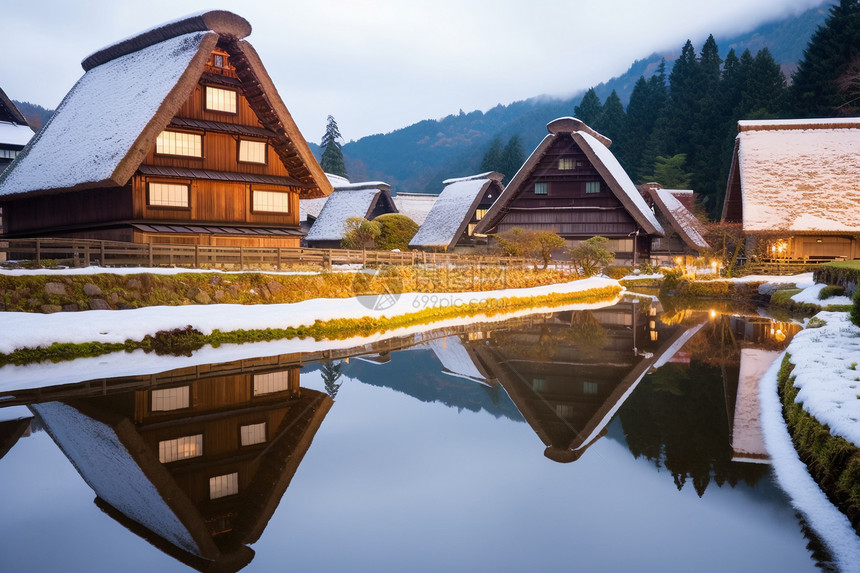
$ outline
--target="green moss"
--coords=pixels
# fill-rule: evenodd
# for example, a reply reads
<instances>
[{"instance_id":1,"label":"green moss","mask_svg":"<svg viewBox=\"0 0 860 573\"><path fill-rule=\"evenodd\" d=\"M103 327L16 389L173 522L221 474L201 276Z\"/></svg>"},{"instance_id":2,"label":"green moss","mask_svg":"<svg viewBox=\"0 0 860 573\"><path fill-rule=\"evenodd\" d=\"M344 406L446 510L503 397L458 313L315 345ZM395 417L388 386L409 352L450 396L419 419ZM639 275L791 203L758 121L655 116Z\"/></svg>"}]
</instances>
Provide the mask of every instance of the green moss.
<instances>
[{"instance_id":1,"label":"green moss","mask_svg":"<svg viewBox=\"0 0 860 573\"><path fill-rule=\"evenodd\" d=\"M841 437L832 435L827 425L821 423L803 409L802 405L795 401L799 390L793 386L794 379L791 375L793 367L789 360L790 356L786 355L779 370L778 379L780 397L783 405L783 414L795 447L811 474L834 503L848 516L856 530L860 531L860 448Z\"/></svg>"}]
</instances>

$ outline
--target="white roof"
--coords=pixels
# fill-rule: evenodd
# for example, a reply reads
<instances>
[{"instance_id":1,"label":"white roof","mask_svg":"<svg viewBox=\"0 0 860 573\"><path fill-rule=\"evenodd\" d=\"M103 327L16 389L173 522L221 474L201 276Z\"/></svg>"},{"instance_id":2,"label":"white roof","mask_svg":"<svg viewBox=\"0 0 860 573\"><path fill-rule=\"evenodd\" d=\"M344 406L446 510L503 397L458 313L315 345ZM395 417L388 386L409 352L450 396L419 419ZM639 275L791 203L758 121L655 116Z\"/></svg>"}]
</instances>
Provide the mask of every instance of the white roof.
<instances>
[{"instance_id":1,"label":"white roof","mask_svg":"<svg viewBox=\"0 0 860 573\"><path fill-rule=\"evenodd\" d=\"M428 342L428 345L440 361L444 368L443 373L476 381L485 382L487 377L475 364L473 359L458 336L451 336L443 339L435 339Z\"/></svg>"},{"instance_id":2,"label":"white roof","mask_svg":"<svg viewBox=\"0 0 860 573\"><path fill-rule=\"evenodd\" d=\"M300 222L307 221L309 215L310 216L316 218L318 217L320 212L327 201L328 197L319 197L321 198L307 199L300 199L299 203L300 209Z\"/></svg>"},{"instance_id":3,"label":"white roof","mask_svg":"<svg viewBox=\"0 0 860 573\"><path fill-rule=\"evenodd\" d=\"M742 197L743 225L744 231L769 231L786 230L798 232L831 231L860 232L860 118L830 119L759 122L739 122L737 167L739 171Z\"/></svg>"},{"instance_id":4,"label":"white roof","mask_svg":"<svg viewBox=\"0 0 860 573\"><path fill-rule=\"evenodd\" d=\"M439 247L447 247L460 238L456 235L461 231L464 221L472 216L473 206L481 193L491 181L486 173L477 176L455 179L450 179L443 182L446 186L436 200L430 212L416 234L409 243L410 246Z\"/></svg>"},{"instance_id":5,"label":"white roof","mask_svg":"<svg viewBox=\"0 0 860 573\"><path fill-rule=\"evenodd\" d=\"M338 175L329 173L325 173L325 175L333 187L345 185L351 184L350 183L349 179Z\"/></svg>"},{"instance_id":6,"label":"white roof","mask_svg":"<svg viewBox=\"0 0 860 573\"><path fill-rule=\"evenodd\" d=\"M77 83L62 102L48 122L25 150L15 166L4 173L5 180L0 180L0 196L44 189L68 188L83 184L107 182L121 161L125 158L189 65L209 32L195 32L174 37L105 63L90 70Z\"/></svg>"},{"instance_id":7,"label":"white roof","mask_svg":"<svg viewBox=\"0 0 860 573\"><path fill-rule=\"evenodd\" d=\"M34 134L33 130L29 126L13 123L0 121L0 144L24 146L30 141Z\"/></svg>"},{"instance_id":8,"label":"white roof","mask_svg":"<svg viewBox=\"0 0 860 573\"><path fill-rule=\"evenodd\" d=\"M381 192L378 188L365 189L335 190L327 199L316 220L306 236L307 241L329 241L340 240L344 238L346 220L351 217L365 217L376 195Z\"/></svg>"},{"instance_id":9,"label":"white roof","mask_svg":"<svg viewBox=\"0 0 860 573\"><path fill-rule=\"evenodd\" d=\"M398 193L393 199L399 213L408 217L420 226L423 224L439 195L418 193Z\"/></svg>"}]
</instances>

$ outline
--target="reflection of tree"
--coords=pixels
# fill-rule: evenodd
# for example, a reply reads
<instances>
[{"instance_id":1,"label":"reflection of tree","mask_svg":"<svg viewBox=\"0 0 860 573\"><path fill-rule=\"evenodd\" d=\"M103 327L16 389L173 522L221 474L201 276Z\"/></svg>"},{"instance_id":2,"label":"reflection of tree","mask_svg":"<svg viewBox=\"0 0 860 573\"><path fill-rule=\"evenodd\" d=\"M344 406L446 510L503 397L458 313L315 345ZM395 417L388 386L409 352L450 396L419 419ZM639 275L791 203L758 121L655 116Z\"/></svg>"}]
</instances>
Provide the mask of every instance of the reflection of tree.
<instances>
[{"instance_id":1,"label":"reflection of tree","mask_svg":"<svg viewBox=\"0 0 860 573\"><path fill-rule=\"evenodd\" d=\"M730 316L719 314L708 322L685 346L686 350L696 359L710 365L720 365L739 364L740 358L740 346L731 324Z\"/></svg>"},{"instance_id":2,"label":"reflection of tree","mask_svg":"<svg viewBox=\"0 0 860 573\"><path fill-rule=\"evenodd\" d=\"M699 363L693 369L670 363L645 378L618 412L630 451L636 458L644 456L670 472L679 491L690 479L699 496L703 495L712 478L720 486L727 481L733 488L741 479L752 486L768 472L768 466L733 463L729 428L720 369ZM690 374L695 371L695 380Z\"/></svg>"},{"instance_id":3,"label":"reflection of tree","mask_svg":"<svg viewBox=\"0 0 860 573\"><path fill-rule=\"evenodd\" d=\"M342 374L342 361L327 361L322 363L321 370L326 393L334 400L342 383L337 382Z\"/></svg>"},{"instance_id":4,"label":"reflection of tree","mask_svg":"<svg viewBox=\"0 0 860 573\"><path fill-rule=\"evenodd\" d=\"M608 333L591 311L576 311L571 314L570 325L558 323L545 323L524 331L495 332L493 336L494 344L509 357L535 361L547 361L558 357L561 348L576 348L581 358L597 358L601 350L607 346L610 342Z\"/></svg>"}]
</instances>

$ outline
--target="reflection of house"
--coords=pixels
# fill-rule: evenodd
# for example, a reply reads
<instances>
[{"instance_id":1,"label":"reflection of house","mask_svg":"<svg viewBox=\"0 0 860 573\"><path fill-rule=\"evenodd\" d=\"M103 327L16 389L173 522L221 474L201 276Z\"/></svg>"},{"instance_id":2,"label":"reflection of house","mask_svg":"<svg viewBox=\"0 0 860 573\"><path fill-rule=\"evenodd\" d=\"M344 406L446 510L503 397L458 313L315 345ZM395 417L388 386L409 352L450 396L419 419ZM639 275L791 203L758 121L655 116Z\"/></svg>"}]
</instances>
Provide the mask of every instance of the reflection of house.
<instances>
[{"instance_id":1,"label":"reflection of house","mask_svg":"<svg viewBox=\"0 0 860 573\"><path fill-rule=\"evenodd\" d=\"M503 175L494 171L469 177L450 179L443 182L445 186L435 202L432 209L409 244L411 248L448 251L459 245L472 246L478 238L474 232L476 225L504 189L501 183Z\"/></svg>"},{"instance_id":2,"label":"reflection of house","mask_svg":"<svg viewBox=\"0 0 860 573\"><path fill-rule=\"evenodd\" d=\"M33 132L26 119L4 92L0 88L0 173L13 161L33 136Z\"/></svg>"},{"instance_id":3,"label":"reflection of house","mask_svg":"<svg viewBox=\"0 0 860 573\"><path fill-rule=\"evenodd\" d=\"M841 258L860 258L860 247L856 238L860 233L860 186L856 183L860 177L860 118L834 118L829 119L750 121L739 121L732 164L728 179L722 218L725 222L742 223L743 233L749 237L759 237L766 242L758 246L757 253L766 258L826 259ZM754 252L748 245L747 253Z\"/></svg>"},{"instance_id":4,"label":"reflection of house","mask_svg":"<svg viewBox=\"0 0 860 573\"><path fill-rule=\"evenodd\" d=\"M432 340L427 343L441 363L443 367L442 373L489 385L496 385L493 377L489 374L487 366L483 364L470 345L465 344L458 335Z\"/></svg>"},{"instance_id":5,"label":"reflection of house","mask_svg":"<svg viewBox=\"0 0 860 573\"><path fill-rule=\"evenodd\" d=\"M410 218L420 227L423 223L434 205L438 195L418 193L402 193L398 192L393 198L395 204L397 208L398 212Z\"/></svg>"},{"instance_id":6,"label":"reflection of house","mask_svg":"<svg viewBox=\"0 0 860 573\"><path fill-rule=\"evenodd\" d=\"M339 248L344 237L347 219L355 217L371 220L380 215L398 212L390 193L390 186L383 182L361 182L357 183L336 184L333 192L326 200L312 224L305 240L308 247L327 248Z\"/></svg>"},{"instance_id":7,"label":"reflection of house","mask_svg":"<svg viewBox=\"0 0 860 573\"><path fill-rule=\"evenodd\" d=\"M760 417L759 392L759 383L766 371L781 354L779 351L742 348L740 352L740 369L737 395L732 423L732 439L733 461L756 463L768 463L770 458L765 447Z\"/></svg>"},{"instance_id":8,"label":"reflection of house","mask_svg":"<svg viewBox=\"0 0 860 573\"><path fill-rule=\"evenodd\" d=\"M495 333L489 341L474 343L472 347L505 389L519 410L546 446L545 455L558 462L575 461L605 433L609 421L647 372L673 354L688 337L688 328L660 325L637 303L621 303L605 309L557 314L543 324L517 333Z\"/></svg>"},{"instance_id":9,"label":"reflection of house","mask_svg":"<svg viewBox=\"0 0 860 573\"><path fill-rule=\"evenodd\" d=\"M476 227L475 232L484 234L505 232L517 227L527 230L557 232L571 247L597 234L610 239L608 247L620 262L648 258L651 239L664 235L663 229L631 180L609 149L610 141L577 119L567 117L554 120L547 125L549 132L506 187L503 193Z\"/></svg>"},{"instance_id":10,"label":"reflection of house","mask_svg":"<svg viewBox=\"0 0 860 573\"><path fill-rule=\"evenodd\" d=\"M690 190L678 190L662 189L657 183L650 183L643 186L655 210L655 215L667 234L663 237L653 238L651 246L651 258L659 263L670 262L677 256L697 256L702 252L710 248L705 238L706 230L703 224L693 213L694 201L694 193Z\"/></svg>"},{"instance_id":11,"label":"reflection of house","mask_svg":"<svg viewBox=\"0 0 860 573\"><path fill-rule=\"evenodd\" d=\"M50 434L97 495L99 505L109 514L169 554L198 570L236 571L248 563L254 552L246 546L258 539L282 497L314 435L333 402L326 394L299 387L299 368L196 379L193 372L190 380L179 377L171 384L126 393L60 402L51 402L30 406L41 418Z\"/></svg>"},{"instance_id":12,"label":"reflection of house","mask_svg":"<svg viewBox=\"0 0 860 573\"><path fill-rule=\"evenodd\" d=\"M66 236L152 243L169 242L196 244L286 247L299 245L298 199L330 194L330 186L252 46L242 39L252 31L248 21L225 11L209 11L159 26L96 52L83 61L85 73L16 162L0 176L0 189L5 233L9 236Z\"/></svg>"}]
</instances>

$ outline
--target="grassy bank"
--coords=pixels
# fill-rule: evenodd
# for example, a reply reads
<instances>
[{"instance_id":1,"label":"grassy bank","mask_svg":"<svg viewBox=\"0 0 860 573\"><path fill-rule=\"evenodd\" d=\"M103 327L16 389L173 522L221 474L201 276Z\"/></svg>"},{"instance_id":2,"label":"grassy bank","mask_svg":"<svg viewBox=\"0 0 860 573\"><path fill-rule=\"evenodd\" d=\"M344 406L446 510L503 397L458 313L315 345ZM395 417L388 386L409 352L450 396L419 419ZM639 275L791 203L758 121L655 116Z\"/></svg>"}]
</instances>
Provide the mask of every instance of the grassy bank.
<instances>
[{"instance_id":1,"label":"grassy bank","mask_svg":"<svg viewBox=\"0 0 860 573\"><path fill-rule=\"evenodd\" d=\"M794 379L791 374L794 368L786 354L778 376L779 395L783 406L783 415L796 450L808 468L811 474L831 500L850 520L855 529L860 533L860 449L844 438L832 435L828 426L821 423L803 409L802 405L795 402L798 392L793 383Z\"/></svg>"},{"instance_id":2,"label":"grassy bank","mask_svg":"<svg viewBox=\"0 0 860 573\"><path fill-rule=\"evenodd\" d=\"M481 315L491 316L536 307L552 307L576 303L588 304L611 300L620 294L621 288L615 286L570 293L561 293L537 296L507 297L453 306L442 306L426 308L416 312L390 317L378 317L348 318L314 322L310 325L280 329L239 330L224 332L217 330L207 335L190 327L168 331L162 331L138 341L128 339L123 343L57 343L44 347L22 349L6 354L0 354L0 365L11 364L24 364L45 361L61 361L84 357L91 357L124 350L129 351L140 349L161 354L187 355L207 344L215 346L226 343L239 343L310 337L317 340L328 339L341 339L357 336L366 336L398 328L431 323L445 319Z\"/></svg>"}]
</instances>

